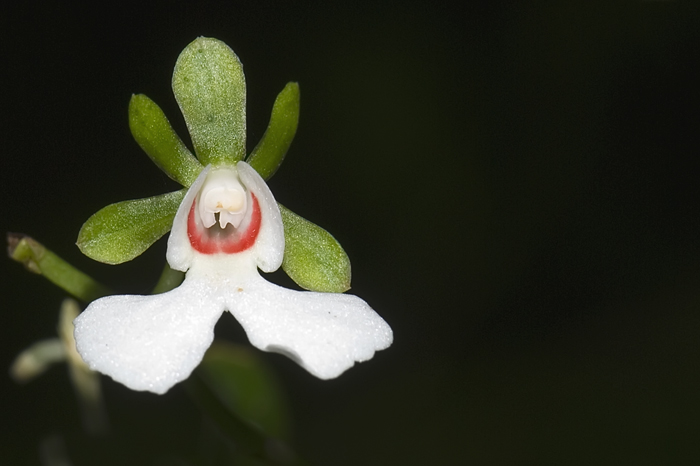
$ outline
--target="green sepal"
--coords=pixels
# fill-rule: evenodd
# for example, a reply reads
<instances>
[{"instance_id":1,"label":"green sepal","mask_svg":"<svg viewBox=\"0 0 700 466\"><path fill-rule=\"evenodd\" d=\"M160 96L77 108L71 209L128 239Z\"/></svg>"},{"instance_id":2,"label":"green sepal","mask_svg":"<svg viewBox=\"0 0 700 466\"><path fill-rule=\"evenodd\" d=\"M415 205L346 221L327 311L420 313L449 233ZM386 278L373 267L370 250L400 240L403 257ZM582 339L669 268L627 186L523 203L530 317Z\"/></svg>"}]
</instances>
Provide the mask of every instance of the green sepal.
<instances>
[{"instance_id":1,"label":"green sepal","mask_svg":"<svg viewBox=\"0 0 700 466\"><path fill-rule=\"evenodd\" d=\"M269 179L276 171L281 164L294 138L298 126L300 102L300 93L298 84L294 82L289 82L276 98L271 115L269 125L260 141L251 153L247 161L265 180Z\"/></svg>"},{"instance_id":2,"label":"green sepal","mask_svg":"<svg viewBox=\"0 0 700 466\"><path fill-rule=\"evenodd\" d=\"M291 211L278 203L283 220L285 236L285 249L282 267L285 272L302 288L313 291L341 293L350 289L351 275L351 270L349 258L343 249L333 236L325 230Z\"/></svg>"},{"instance_id":3,"label":"green sepal","mask_svg":"<svg viewBox=\"0 0 700 466\"><path fill-rule=\"evenodd\" d=\"M191 43L182 51L176 63L172 81L173 90L188 127L197 157L203 165L232 165L245 157L246 117L246 95L245 80L241 64L238 58L228 46L219 40L200 37Z\"/></svg>"},{"instance_id":4,"label":"green sepal","mask_svg":"<svg viewBox=\"0 0 700 466\"><path fill-rule=\"evenodd\" d=\"M190 186L203 168L196 158L192 155L185 145L175 132L165 115L158 105L145 95L141 94L132 95L129 105L129 125L133 136L139 145L159 168L175 181L186 187Z\"/></svg>"},{"instance_id":5,"label":"green sepal","mask_svg":"<svg viewBox=\"0 0 700 466\"><path fill-rule=\"evenodd\" d=\"M263 432L267 436L282 439L289 437L289 415L282 389L271 371L253 351L245 347L221 341L215 341L207 351L200 365L197 369L198 374L231 413Z\"/></svg>"},{"instance_id":6,"label":"green sepal","mask_svg":"<svg viewBox=\"0 0 700 466\"><path fill-rule=\"evenodd\" d=\"M142 253L161 237L171 229L175 214L186 193L186 188L178 191L143 199L125 201L109 205L99 211L90 217L82 227L79 233L77 244L81 251L90 258L108 264L119 264L133 259Z\"/></svg>"}]
</instances>

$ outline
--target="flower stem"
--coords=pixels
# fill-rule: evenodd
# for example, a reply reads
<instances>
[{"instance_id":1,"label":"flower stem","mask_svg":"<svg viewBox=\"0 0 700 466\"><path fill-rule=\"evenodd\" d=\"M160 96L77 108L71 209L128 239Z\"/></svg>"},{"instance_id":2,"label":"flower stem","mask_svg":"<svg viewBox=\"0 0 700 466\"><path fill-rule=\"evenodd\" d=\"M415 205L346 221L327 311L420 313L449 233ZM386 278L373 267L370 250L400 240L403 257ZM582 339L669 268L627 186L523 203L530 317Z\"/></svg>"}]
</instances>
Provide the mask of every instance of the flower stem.
<instances>
[{"instance_id":1,"label":"flower stem","mask_svg":"<svg viewBox=\"0 0 700 466\"><path fill-rule=\"evenodd\" d=\"M185 274L180 271L174 270L166 263L164 267L163 271L156 285L152 291L152 294L157 294L164 293L173 289L179 286L183 282Z\"/></svg>"},{"instance_id":2,"label":"flower stem","mask_svg":"<svg viewBox=\"0 0 700 466\"><path fill-rule=\"evenodd\" d=\"M8 245L8 254L10 258L23 264L28 271L42 275L61 288L82 301L89 302L103 296L111 294L109 289L84 273L78 270L41 244L29 236L19 233L8 233L7 237Z\"/></svg>"},{"instance_id":3,"label":"flower stem","mask_svg":"<svg viewBox=\"0 0 700 466\"><path fill-rule=\"evenodd\" d=\"M228 409L217 397L196 371L187 380L184 385L187 392L203 412L209 417L225 436L235 443L242 453L258 460L267 465L294 466L305 466L306 462L297 457L288 446L281 441L266 436L260 431L239 418Z\"/></svg>"}]
</instances>

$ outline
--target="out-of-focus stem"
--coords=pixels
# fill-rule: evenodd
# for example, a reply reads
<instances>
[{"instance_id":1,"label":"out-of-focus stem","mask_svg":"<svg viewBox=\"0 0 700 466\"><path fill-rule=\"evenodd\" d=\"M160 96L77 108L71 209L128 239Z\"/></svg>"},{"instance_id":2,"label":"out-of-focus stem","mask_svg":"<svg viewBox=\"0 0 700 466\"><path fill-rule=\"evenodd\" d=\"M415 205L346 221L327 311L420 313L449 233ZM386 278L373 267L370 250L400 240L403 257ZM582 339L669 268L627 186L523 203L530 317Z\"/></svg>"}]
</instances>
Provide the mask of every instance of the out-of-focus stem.
<instances>
[{"instance_id":1,"label":"out-of-focus stem","mask_svg":"<svg viewBox=\"0 0 700 466\"><path fill-rule=\"evenodd\" d=\"M152 294L158 294L166 292L171 290L175 288L181 284L184 279L185 273L173 269L166 263L163 270L158 282L152 291Z\"/></svg>"},{"instance_id":2,"label":"out-of-focus stem","mask_svg":"<svg viewBox=\"0 0 700 466\"><path fill-rule=\"evenodd\" d=\"M61 288L82 301L90 302L100 297L111 294L109 289L92 278L74 267L32 238L26 235L17 233L8 233L7 239L8 243L8 254L10 258L23 264L27 270L42 275Z\"/></svg>"},{"instance_id":3,"label":"out-of-focus stem","mask_svg":"<svg viewBox=\"0 0 700 466\"><path fill-rule=\"evenodd\" d=\"M305 462L299 458L287 445L276 439L266 437L263 433L236 416L220 401L204 381L195 371L184 384L186 391L200 408L228 438L232 440L241 452L266 464L284 466L306 466Z\"/></svg>"}]
</instances>

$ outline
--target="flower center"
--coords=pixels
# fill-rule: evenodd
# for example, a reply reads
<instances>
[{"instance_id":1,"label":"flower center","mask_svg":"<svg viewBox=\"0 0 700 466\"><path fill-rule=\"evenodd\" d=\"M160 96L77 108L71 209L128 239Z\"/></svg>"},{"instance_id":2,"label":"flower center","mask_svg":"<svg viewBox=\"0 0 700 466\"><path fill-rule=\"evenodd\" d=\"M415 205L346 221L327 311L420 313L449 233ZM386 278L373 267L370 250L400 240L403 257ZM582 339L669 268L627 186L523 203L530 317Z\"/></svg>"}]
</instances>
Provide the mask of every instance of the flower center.
<instances>
[{"instance_id":1,"label":"flower center","mask_svg":"<svg viewBox=\"0 0 700 466\"><path fill-rule=\"evenodd\" d=\"M254 244L260 229L261 219L260 205L255 195L251 192L247 191L238 178L236 169L221 168L213 171L209 174L190 210L188 217L188 234L192 247L199 252L204 254L225 253L229 254L243 251L249 248Z\"/></svg>"},{"instance_id":2,"label":"flower center","mask_svg":"<svg viewBox=\"0 0 700 466\"><path fill-rule=\"evenodd\" d=\"M234 228L238 228L245 215L247 205L246 192L235 174L229 169L221 169L210 172L199 196L199 215L205 228L210 228L215 224L217 213L220 226L223 230L230 223Z\"/></svg>"}]
</instances>

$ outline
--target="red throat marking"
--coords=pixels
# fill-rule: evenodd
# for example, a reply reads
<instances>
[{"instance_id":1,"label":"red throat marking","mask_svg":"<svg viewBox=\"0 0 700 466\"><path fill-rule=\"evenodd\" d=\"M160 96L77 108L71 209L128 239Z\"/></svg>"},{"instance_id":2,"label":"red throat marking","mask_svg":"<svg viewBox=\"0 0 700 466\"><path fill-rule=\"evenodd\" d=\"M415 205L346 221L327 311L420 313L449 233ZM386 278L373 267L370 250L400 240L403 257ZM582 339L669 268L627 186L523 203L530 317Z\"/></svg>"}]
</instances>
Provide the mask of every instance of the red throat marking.
<instances>
[{"instance_id":1,"label":"red throat marking","mask_svg":"<svg viewBox=\"0 0 700 466\"><path fill-rule=\"evenodd\" d=\"M261 222L261 213L259 203L255 195L251 193L253 210L251 216L250 222L244 231L236 231L227 235L209 235L207 229L199 231L196 225L195 218L195 212L196 198L193 203L188 216L187 230L189 239L192 246L195 250L203 254L209 254L222 253L231 254L244 251L252 247L259 233Z\"/></svg>"}]
</instances>

